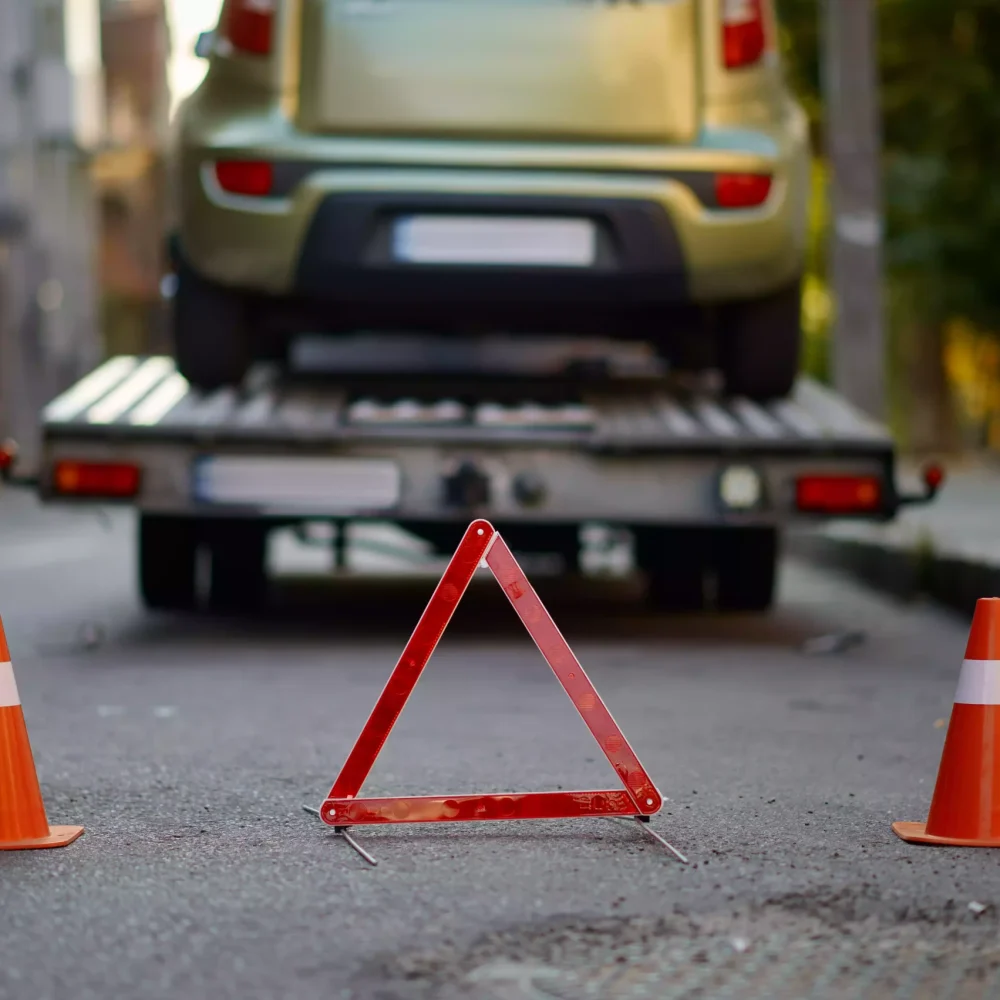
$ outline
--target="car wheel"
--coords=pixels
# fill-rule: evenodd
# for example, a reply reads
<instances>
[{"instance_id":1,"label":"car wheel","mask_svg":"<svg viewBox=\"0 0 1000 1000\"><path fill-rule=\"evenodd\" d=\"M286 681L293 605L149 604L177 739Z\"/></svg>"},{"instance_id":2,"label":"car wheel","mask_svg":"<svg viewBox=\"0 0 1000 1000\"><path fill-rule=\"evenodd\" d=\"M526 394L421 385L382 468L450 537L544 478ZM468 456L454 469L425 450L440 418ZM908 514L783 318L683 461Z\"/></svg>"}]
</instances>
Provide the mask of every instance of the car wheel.
<instances>
[{"instance_id":1,"label":"car wheel","mask_svg":"<svg viewBox=\"0 0 1000 1000\"><path fill-rule=\"evenodd\" d=\"M696 530L687 531L678 529L647 528L635 530L635 548L637 564L647 578L647 603L654 610L664 612L699 612L705 608L705 576L709 554L704 533Z\"/></svg>"},{"instance_id":2,"label":"car wheel","mask_svg":"<svg viewBox=\"0 0 1000 1000\"><path fill-rule=\"evenodd\" d=\"M762 299L727 304L720 311L720 326L718 332L718 361L725 381L727 395L744 396L753 400L764 401L785 396L793 387L798 373L801 347L801 285L797 281L793 286Z\"/></svg>"},{"instance_id":3,"label":"car wheel","mask_svg":"<svg viewBox=\"0 0 1000 1000\"><path fill-rule=\"evenodd\" d=\"M173 304L173 335L175 355L178 371L196 388L206 391L242 383L250 364L251 354L248 340L246 304L240 294L203 278L182 260L177 268L177 281Z\"/></svg>"},{"instance_id":4,"label":"car wheel","mask_svg":"<svg viewBox=\"0 0 1000 1000\"><path fill-rule=\"evenodd\" d=\"M193 519L158 515L141 514L138 523L138 559L140 592L144 604L151 610L187 611L196 607L196 582L197 526Z\"/></svg>"},{"instance_id":5,"label":"car wheel","mask_svg":"<svg viewBox=\"0 0 1000 1000\"><path fill-rule=\"evenodd\" d=\"M766 527L724 529L717 534L715 540L716 606L719 611L762 612L770 609L775 595L779 549L778 529Z\"/></svg>"},{"instance_id":6,"label":"car wheel","mask_svg":"<svg viewBox=\"0 0 1000 1000\"><path fill-rule=\"evenodd\" d=\"M208 547L211 558L211 568L208 604L210 612L243 613L259 609L266 599L267 579L265 566L267 526L251 520L220 520L207 526Z\"/></svg>"}]
</instances>

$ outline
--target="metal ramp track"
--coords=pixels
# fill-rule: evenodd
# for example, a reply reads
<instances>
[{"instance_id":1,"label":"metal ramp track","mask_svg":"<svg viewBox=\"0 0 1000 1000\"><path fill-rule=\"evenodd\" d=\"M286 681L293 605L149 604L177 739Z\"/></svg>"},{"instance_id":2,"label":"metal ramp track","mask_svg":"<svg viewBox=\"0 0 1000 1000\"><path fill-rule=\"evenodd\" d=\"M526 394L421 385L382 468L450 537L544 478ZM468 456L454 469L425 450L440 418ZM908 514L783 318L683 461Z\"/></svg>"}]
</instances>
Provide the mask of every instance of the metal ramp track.
<instances>
[{"instance_id":1,"label":"metal ramp track","mask_svg":"<svg viewBox=\"0 0 1000 1000\"><path fill-rule=\"evenodd\" d=\"M321 445L373 439L476 444L570 444L600 450L720 450L787 451L844 449L880 453L893 447L887 431L855 410L837 395L809 379L801 379L791 397L764 405L745 400L654 391L606 393L581 387L589 395L580 402L551 404L525 400L516 404L485 401L469 404L456 399L350 399L342 387L278 381L259 371L244 390L228 388L204 395L192 389L167 357L113 357L52 402L42 414L45 437L130 441L222 441L251 444Z\"/></svg>"}]
</instances>

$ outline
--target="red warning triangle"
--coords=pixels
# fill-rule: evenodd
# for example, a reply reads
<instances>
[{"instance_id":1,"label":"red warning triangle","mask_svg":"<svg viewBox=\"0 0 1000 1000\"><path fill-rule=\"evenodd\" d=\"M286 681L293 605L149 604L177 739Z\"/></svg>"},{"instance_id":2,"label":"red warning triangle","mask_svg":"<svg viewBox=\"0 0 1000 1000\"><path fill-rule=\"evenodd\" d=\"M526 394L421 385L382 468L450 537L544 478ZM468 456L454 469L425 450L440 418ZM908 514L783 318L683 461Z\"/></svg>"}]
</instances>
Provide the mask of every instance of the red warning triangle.
<instances>
[{"instance_id":1,"label":"red warning triangle","mask_svg":"<svg viewBox=\"0 0 1000 1000\"><path fill-rule=\"evenodd\" d=\"M490 523L480 519L470 525L442 577L356 743L319 812L324 822L334 827L407 822L457 822L479 820L547 819L593 816L652 816L663 806L660 795L505 542ZM378 755L443 634L483 558L622 782L623 789L504 794L369 798L357 797Z\"/></svg>"}]
</instances>

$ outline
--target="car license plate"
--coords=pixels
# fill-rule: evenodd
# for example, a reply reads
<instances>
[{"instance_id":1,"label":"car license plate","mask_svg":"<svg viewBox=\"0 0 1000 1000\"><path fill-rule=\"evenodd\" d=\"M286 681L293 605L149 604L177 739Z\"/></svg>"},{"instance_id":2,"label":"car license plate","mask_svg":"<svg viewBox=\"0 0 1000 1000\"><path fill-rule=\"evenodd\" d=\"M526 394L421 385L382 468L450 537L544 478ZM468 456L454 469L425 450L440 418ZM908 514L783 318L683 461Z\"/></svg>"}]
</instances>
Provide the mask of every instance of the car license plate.
<instances>
[{"instance_id":1,"label":"car license plate","mask_svg":"<svg viewBox=\"0 0 1000 1000\"><path fill-rule=\"evenodd\" d=\"M394 232L394 252L397 260L418 264L496 266L586 267L594 265L596 254L596 228L590 219L416 216L398 220Z\"/></svg>"},{"instance_id":2,"label":"car license plate","mask_svg":"<svg viewBox=\"0 0 1000 1000\"><path fill-rule=\"evenodd\" d=\"M396 464L386 460L228 457L206 457L196 462L193 481L195 499L202 503L252 506L280 510L305 510L316 513L388 510L396 506L400 498L400 472Z\"/></svg>"}]
</instances>

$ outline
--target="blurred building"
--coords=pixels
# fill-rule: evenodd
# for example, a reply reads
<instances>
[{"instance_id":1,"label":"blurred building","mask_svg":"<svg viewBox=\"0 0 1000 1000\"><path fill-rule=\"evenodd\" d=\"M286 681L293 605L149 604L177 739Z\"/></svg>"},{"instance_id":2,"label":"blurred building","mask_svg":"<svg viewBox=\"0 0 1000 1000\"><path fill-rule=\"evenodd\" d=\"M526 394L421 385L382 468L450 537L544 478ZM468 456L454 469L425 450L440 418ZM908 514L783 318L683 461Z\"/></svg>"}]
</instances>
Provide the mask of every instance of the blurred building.
<instances>
[{"instance_id":1,"label":"blurred building","mask_svg":"<svg viewBox=\"0 0 1000 1000\"><path fill-rule=\"evenodd\" d=\"M168 137L170 102L168 75L170 41L164 0L101 0L101 30L106 118L105 143L93 163L92 174L100 212L99 265L103 341L107 354L160 352L169 349L160 285L165 266L164 242L166 181L165 155Z\"/></svg>"},{"instance_id":2,"label":"blurred building","mask_svg":"<svg viewBox=\"0 0 1000 1000\"><path fill-rule=\"evenodd\" d=\"M98 0L0 0L0 218L5 222L0 228L0 433L18 437L30 459L36 443L38 408L97 361L100 353L96 303L95 243L96 221L89 172L90 158L103 137L104 115Z\"/></svg>"},{"instance_id":3,"label":"blurred building","mask_svg":"<svg viewBox=\"0 0 1000 1000\"><path fill-rule=\"evenodd\" d=\"M167 67L171 47L163 0L0 0L0 435L17 437L30 463L37 444L37 416L41 406L109 353L167 350L160 285L164 269L165 155L170 107Z\"/></svg>"}]
</instances>

